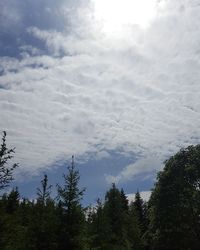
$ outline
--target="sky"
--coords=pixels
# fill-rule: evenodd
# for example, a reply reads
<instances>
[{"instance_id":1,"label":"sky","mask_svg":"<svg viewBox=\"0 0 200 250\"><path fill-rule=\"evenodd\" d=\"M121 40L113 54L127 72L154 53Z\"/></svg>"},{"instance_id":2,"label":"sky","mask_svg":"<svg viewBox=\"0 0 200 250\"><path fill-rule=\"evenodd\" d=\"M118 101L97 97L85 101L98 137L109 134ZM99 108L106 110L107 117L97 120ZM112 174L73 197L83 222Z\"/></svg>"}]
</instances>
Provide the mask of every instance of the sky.
<instances>
[{"instance_id":1,"label":"sky","mask_svg":"<svg viewBox=\"0 0 200 250\"><path fill-rule=\"evenodd\" d=\"M75 155L76 165L81 175L81 185L86 188L85 200L92 203L106 191L114 181L118 187L123 187L130 196L138 190L147 192L152 188L158 171L162 170L164 161L183 147L200 142L200 36L200 0L100 0L25 0L1 0L0 5L0 131L7 130L7 142L10 147L16 147L15 160L20 166L16 172L14 185L18 185L22 194L32 198L44 172L48 174L50 181L54 184L60 182L70 163L71 156Z\"/></svg>"}]
</instances>

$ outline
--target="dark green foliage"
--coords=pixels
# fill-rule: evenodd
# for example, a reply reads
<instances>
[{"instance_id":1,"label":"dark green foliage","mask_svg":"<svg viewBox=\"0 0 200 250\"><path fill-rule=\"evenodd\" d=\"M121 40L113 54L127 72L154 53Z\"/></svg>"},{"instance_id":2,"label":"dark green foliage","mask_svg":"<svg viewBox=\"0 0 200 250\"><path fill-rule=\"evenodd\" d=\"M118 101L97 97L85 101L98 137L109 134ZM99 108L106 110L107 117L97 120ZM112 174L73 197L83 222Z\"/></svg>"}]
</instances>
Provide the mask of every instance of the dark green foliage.
<instances>
[{"instance_id":1,"label":"dark green foliage","mask_svg":"<svg viewBox=\"0 0 200 250\"><path fill-rule=\"evenodd\" d=\"M145 243L144 239L143 239L147 230L148 223L147 214L147 205L142 199L138 190L135 195L135 200L131 202L130 207L130 214L132 218L133 221L134 219L136 226L137 224L137 234L139 239L137 239L138 244L136 249L141 249L145 248ZM136 240L135 241L136 243Z\"/></svg>"},{"instance_id":2,"label":"dark green foliage","mask_svg":"<svg viewBox=\"0 0 200 250\"><path fill-rule=\"evenodd\" d=\"M14 148L10 149L7 148L6 143L6 132L4 131L3 133L2 142L0 150L0 190L8 186L9 184L13 179L13 173L14 169L19 165L17 163L13 164L10 166L8 166L8 162L13 158L14 150Z\"/></svg>"},{"instance_id":3,"label":"dark green foliage","mask_svg":"<svg viewBox=\"0 0 200 250\"><path fill-rule=\"evenodd\" d=\"M25 243L21 241L22 239L21 237L23 236L22 231L23 233L23 228L20 224L20 220L18 215L19 211L19 200L20 198L19 193L17 189L13 189L8 195L4 195L1 201L0 207L1 215L1 220L2 224L1 225L3 230L2 231L0 239L1 245L1 249L6 249L4 250L11 249L22 249L22 244L24 244Z\"/></svg>"},{"instance_id":4,"label":"dark green foliage","mask_svg":"<svg viewBox=\"0 0 200 250\"><path fill-rule=\"evenodd\" d=\"M85 189L79 189L79 181L80 177L79 173L75 168L74 162L74 158L72 155L72 162L68 169L68 173L64 177L64 186L62 187L58 185L59 204L60 208L62 208L60 224L60 228L61 242L63 242L59 249L67 249L66 248L73 250L80 249L84 249L85 231L85 221L84 210L82 207L80 202L83 197L83 192L84 194Z\"/></svg>"},{"instance_id":5,"label":"dark green foliage","mask_svg":"<svg viewBox=\"0 0 200 250\"><path fill-rule=\"evenodd\" d=\"M143 249L142 235L141 232L140 226L138 222L138 220L136 216L134 211L133 210L131 205L130 204L129 211L129 215L128 238L131 244L131 249L138 250Z\"/></svg>"},{"instance_id":6,"label":"dark green foliage","mask_svg":"<svg viewBox=\"0 0 200 250\"><path fill-rule=\"evenodd\" d=\"M72 162L70 166L68 167L68 171L67 175L63 175L64 179L64 187L60 187L62 186L58 185L58 192L60 199L61 204L62 206L65 210L68 215L70 215L74 212L74 208L80 207L80 201L82 200L85 189L80 190L78 186L80 177L79 172L80 171L75 170L74 160L74 156L72 156Z\"/></svg>"},{"instance_id":7,"label":"dark green foliage","mask_svg":"<svg viewBox=\"0 0 200 250\"><path fill-rule=\"evenodd\" d=\"M48 179L46 174L45 173L44 178L41 182L41 186L42 186L41 188L37 188L37 196L38 194L37 202L41 204L43 206L45 206L50 199L51 190L52 186L50 186L52 185L48 186Z\"/></svg>"},{"instance_id":8,"label":"dark green foliage","mask_svg":"<svg viewBox=\"0 0 200 250\"><path fill-rule=\"evenodd\" d=\"M130 212L127 198L123 190L120 190L116 188L115 184L113 184L110 190L105 194L105 200L104 204L98 200L96 208L90 211L89 218L88 217L89 225L89 233L91 236L91 243L92 249L112 250L139 249L141 244L140 241L139 228L136 221L135 217Z\"/></svg>"},{"instance_id":9,"label":"dark green foliage","mask_svg":"<svg viewBox=\"0 0 200 250\"><path fill-rule=\"evenodd\" d=\"M55 210L56 212L56 207L55 202L51 199L50 194L51 186L52 185L48 186L48 179L47 175L43 175L45 176L41 182L41 186L43 187L37 189L37 193L38 197L36 203L32 202L30 208L31 212L29 216L29 221L28 234L30 239L29 240L30 249L36 249L40 250L45 249L56 249L57 244L56 242L55 235L57 222L56 217Z\"/></svg>"},{"instance_id":10,"label":"dark green foliage","mask_svg":"<svg viewBox=\"0 0 200 250\"><path fill-rule=\"evenodd\" d=\"M195 146L191 146L186 149L182 150L165 162L164 170L159 173L157 179L150 201L150 233L155 249L183 249L199 249L200 245L200 166L200 145Z\"/></svg>"},{"instance_id":11,"label":"dark green foliage","mask_svg":"<svg viewBox=\"0 0 200 250\"><path fill-rule=\"evenodd\" d=\"M104 207L99 198L97 201L97 204L95 208L90 208L90 210L88 212L88 220L87 218L88 226L88 233L90 241L91 249L96 249L94 250L101 249L107 249L107 243L109 239L110 235L108 234L110 233L109 228L108 220L106 216L104 211Z\"/></svg>"},{"instance_id":12,"label":"dark green foliage","mask_svg":"<svg viewBox=\"0 0 200 250\"><path fill-rule=\"evenodd\" d=\"M127 233L128 211L128 206L124 205L127 203L127 198L116 188L115 184L113 184L111 189L106 193L105 200L104 210L109 223L109 237L108 246L113 246L114 249L129 249L129 243L127 240Z\"/></svg>"},{"instance_id":13,"label":"dark green foliage","mask_svg":"<svg viewBox=\"0 0 200 250\"><path fill-rule=\"evenodd\" d=\"M146 202L145 204L141 197L139 191L137 191L135 195L135 199L134 202L132 202L130 206L132 211L131 212L136 215L135 216L139 226L141 234L142 235L146 232L147 228L147 209Z\"/></svg>"}]
</instances>

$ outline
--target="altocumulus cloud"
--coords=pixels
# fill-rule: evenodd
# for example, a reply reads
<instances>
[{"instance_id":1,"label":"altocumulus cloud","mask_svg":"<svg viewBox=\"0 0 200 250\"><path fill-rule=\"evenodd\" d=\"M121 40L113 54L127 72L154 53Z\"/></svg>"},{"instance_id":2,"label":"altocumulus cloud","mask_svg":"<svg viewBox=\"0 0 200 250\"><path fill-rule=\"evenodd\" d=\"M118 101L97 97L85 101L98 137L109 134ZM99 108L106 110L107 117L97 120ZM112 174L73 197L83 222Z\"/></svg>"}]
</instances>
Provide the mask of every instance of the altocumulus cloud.
<instances>
[{"instance_id":1,"label":"altocumulus cloud","mask_svg":"<svg viewBox=\"0 0 200 250\"><path fill-rule=\"evenodd\" d=\"M55 162L74 153L83 157L91 153L96 154L112 150L137 155L137 161L133 164L127 166L116 176L106 176L106 180L118 182L128 180L140 173L160 169L161 164L165 158L174 153L181 147L198 143L200 138L200 101L200 82L199 58L200 48L200 1L168 0L162 9L158 9L158 16L147 29L132 26L124 37L114 38L101 34L100 25L94 21L91 4L84 5L82 1L60 1L58 5L55 1L47 1L41 6L37 4L31 6L31 1L24 7L19 5L19 1L12 1L8 3L4 1L3 16L5 21L2 30L10 29L12 19L22 35L24 41L16 41L15 48L20 52L17 57L1 56L0 67L0 109L1 113L0 128L8 131L9 140L17 149L17 159L21 164L23 170L33 173L44 167L50 166ZM31 19L28 15L32 6L34 15ZM10 36L16 38L14 30ZM6 45L2 42L1 47Z\"/></svg>"}]
</instances>

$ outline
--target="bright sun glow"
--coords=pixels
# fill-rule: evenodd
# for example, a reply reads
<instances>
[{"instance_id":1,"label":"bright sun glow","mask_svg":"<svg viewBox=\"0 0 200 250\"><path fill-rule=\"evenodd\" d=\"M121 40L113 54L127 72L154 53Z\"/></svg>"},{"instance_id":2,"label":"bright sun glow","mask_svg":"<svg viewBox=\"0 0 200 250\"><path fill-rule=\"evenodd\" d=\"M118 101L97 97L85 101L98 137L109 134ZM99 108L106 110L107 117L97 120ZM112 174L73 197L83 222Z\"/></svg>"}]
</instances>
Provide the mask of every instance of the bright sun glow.
<instances>
[{"instance_id":1,"label":"bright sun glow","mask_svg":"<svg viewBox=\"0 0 200 250\"><path fill-rule=\"evenodd\" d=\"M132 25L137 25L142 28L146 28L149 24L151 20L155 17L156 13L156 0L93 0L94 4L94 14L96 19L101 25L105 33L117 33L121 32L129 26Z\"/></svg>"}]
</instances>

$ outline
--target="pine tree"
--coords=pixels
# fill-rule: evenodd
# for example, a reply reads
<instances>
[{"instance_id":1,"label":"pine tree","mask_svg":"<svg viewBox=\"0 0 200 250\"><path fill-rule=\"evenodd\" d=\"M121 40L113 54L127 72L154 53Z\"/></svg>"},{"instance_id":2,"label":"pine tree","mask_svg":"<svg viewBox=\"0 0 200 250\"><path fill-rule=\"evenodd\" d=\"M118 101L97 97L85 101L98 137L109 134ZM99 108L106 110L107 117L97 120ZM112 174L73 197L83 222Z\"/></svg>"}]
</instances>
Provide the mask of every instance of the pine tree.
<instances>
[{"instance_id":1,"label":"pine tree","mask_svg":"<svg viewBox=\"0 0 200 250\"><path fill-rule=\"evenodd\" d=\"M108 249L107 243L108 244L110 236L110 228L109 221L106 215L104 210L104 206L101 200L99 199L97 199L97 204L95 208L91 209L88 220L88 234L90 237L91 241L90 246L91 244L91 249L97 250L98 249Z\"/></svg>"},{"instance_id":2,"label":"pine tree","mask_svg":"<svg viewBox=\"0 0 200 250\"><path fill-rule=\"evenodd\" d=\"M141 237L141 229L139 224L138 221L137 217L134 211L131 203L129 207L128 227L128 237L130 242L131 248L131 249L135 250L139 250L143 249L143 241Z\"/></svg>"},{"instance_id":3,"label":"pine tree","mask_svg":"<svg viewBox=\"0 0 200 250\"><path fill-rule=\"evenodd\" d=\"M131 247L130 243L128 239L128 214L127 199L125 196L123 191L120 192L113 183L112 186L110 190L106 193L105 200L104 210L109 224L109 239L107 245L107 249L113 249L120 250L131 249Z\"/></svg>"},{"instance_id":4,"label":"pine tree","mask_svg":"<svg viewBox=\"0 0 200 250\"><path fill-rule=\"evenodd\" d=\"M35 249L41 250L45 249L52 250L56 249L57 244L56 243L56 221L55 204L53 200L52 200L50 196L51 192L51 185L48 185L48 178L46 174L45 174L43 179L41 182L41 188L37 188L37 201L33 203L32 209L32 213L30 214L29 235L31 239L30 240Z\"/></svg>"},{"instance_id":5,"label":"pine tree","mask_svg":"<svg viewBox=\"0 0 200 250\"><path fill-rule=\"evenodd\" d=\"M80 189L79 186L80 175L78 170L75 170L74 157L73 155L71 164L68 168L68 173L64 177L64 187L58 186L59 204L63 210L61 226L64 228L64 233L62 229L61 235L64 235L60 242L63 242L62 249L69 249L73 250L80 249L84 249L85 220L84 211L80 202L82 200L85 189Z\"/></svg>"},{"instance_id":6,"label":"pine tree","mask_svg":"<svg viewBox=\"0 0 200 250\"><path fill-rule=\"evenodd\" d=\"M37 197L38 195L37 201L43 205L44 206L46 206L48 200L50 200L50 197L52 185L48 186L48 178L46 174L45 173L43 180L41 181L41 185L42 187L41 188L37 188Z\"/></svg>"},{"instance_id":7,"label":"pine tree","mask_svg":"<svg viewBox=\"0 0 200 250\"><path fill-rule=\"evenodd\" d=\"M0 190L8 186L9 184L13 179L13 172L16 167L18 167L18 164L13 164L10 166L8 166L8 162L13 158L13 154L15 153L15 149L14 148L8 149L6 143L6 133L7 132L3 131L2 144L1 143L0 154Z\"/></svg>"},{"instance_id":8,"label":"pine tree","mask_svg":"<svg viewBox=\"0 0 200 250\"><path fill-rule=\"evenodd\" d=\"M8 249L25 250L25 242L26 228L22 225L19 214L20 212L20 195L17 188L14 188L8 195L4 195L1 201L5 204L3 205L4 209L3 215L4 221L4 223L3 230L0 235L1 239L0 241L1 243L1 249Z\"/></svg>"},{"instance_id":9,"label":"pine tree","mask_svg":"<svg viewBox=\"0 0 200 250\"><path fill-rule=\"evenodd\" d=\"M14 188L9 194L7 198L7 201L6 212L10 214L15 213L19 206L20 195L18 189L19 188Z\"/></svg>"},{"instance_id":10,"label":"pine tree","mask_svg":"<svg viewBox=\"0 0 200 250\"><path fill-rule=\"evenodd\" d=\"M135 215L138 221L141 233L142 234L144 234L146 230L147 223L146 212L146 206L143 200L140 195L139 191L137 191L135 195L135 199L133 203L132 204L133 213L135 213Z\"/></svg>"},{"instance_id":11,"label":"pine tree","mask_svg":"<svg viewBox=\"0 0 200 250\"><path fill-rule=\"evenodd\" d=\"M134 239L133 241L134 249L143 249L146 244L144 240L144 236L147 230L147 209L146 204L142 199L138 190L135 195L135 200L130 203L129 210L130 216L130 220L132 220L134 225L135 225L134 229L132 229L134 232Z\"/></svg>"}]
</instances>

